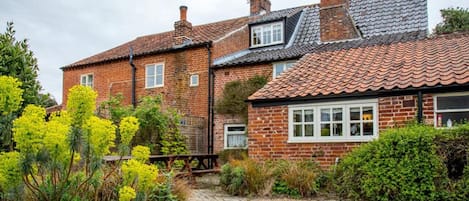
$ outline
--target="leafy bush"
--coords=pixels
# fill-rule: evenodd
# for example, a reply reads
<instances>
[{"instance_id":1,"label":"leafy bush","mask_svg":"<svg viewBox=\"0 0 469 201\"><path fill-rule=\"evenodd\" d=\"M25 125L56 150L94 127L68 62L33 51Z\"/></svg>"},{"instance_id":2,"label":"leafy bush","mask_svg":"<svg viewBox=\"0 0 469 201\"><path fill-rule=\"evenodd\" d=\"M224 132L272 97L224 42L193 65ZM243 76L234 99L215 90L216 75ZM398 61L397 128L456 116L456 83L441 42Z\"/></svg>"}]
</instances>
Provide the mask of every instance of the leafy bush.
<instances>
[{"instance_id":1,"label":"leafy bush","mask_svg":"<svg viewBox=\"0 0 469 201\"><path fill-rule=\"evenodd\" d=\"M407 127L387 130L381 135L379 139L363 145L352 152L338 165L336 181L338 193L342 196L355 200L440 200L444 195L443 190L448 180L446 176L446 169L443 162L436 153L436 147L433 142L436 136L440 131L430 127L418 125L411 125Z\"/></svg>"},{"instance_id":2,"label":"leafy bush","mask_svg":"<svg viewBox=\"0 0 469 201\"><path fill-rule=\"evenodd\" d=\"M226 83L224 87L223 94L222 98L216 102L215 109L218 113L225 114L237 115L243 118L247 121L247 104L245 101L248 97L261 88L268 82L268 76L263 76L257 75L245 81L241 81L239 80Z\"/></svg>"},{"instance_id":3,"label":"leafy bush","mask_svg":"<svg viewBox=\"0 0 469 201\"><path fill-rule=\"evenodd\" d=\"M140 145L149 146L153 154L162 154L166 155L173 154L187 154L189 151L186 142L186 136L182 135L179 129L180 116L175 109L167 107L163 110L163 101L161 96L150 97L150 96L142 98L136 108L134 108L122 105L123 96L119 93L116 97L111 97L108 101L104 101L100 106L97 113L102 117L107 118L119 125L122 117L127 116L134 116L138 119L140 126L137 133L131 142L133 146ZM120 133L118 133L118 138L121 138Z\"/></svg>"},{"instance_id":4,"label":"leafy bush","mask_svg":"<svg viewBox=\"0 0 469 201\"><path fill-rule=\"evenodd\" d=\"M226 149L218 153L220 163L223 164L233 160L244 160L248 158L248 156L247 149Z\"/></svg>"}]
</instances>

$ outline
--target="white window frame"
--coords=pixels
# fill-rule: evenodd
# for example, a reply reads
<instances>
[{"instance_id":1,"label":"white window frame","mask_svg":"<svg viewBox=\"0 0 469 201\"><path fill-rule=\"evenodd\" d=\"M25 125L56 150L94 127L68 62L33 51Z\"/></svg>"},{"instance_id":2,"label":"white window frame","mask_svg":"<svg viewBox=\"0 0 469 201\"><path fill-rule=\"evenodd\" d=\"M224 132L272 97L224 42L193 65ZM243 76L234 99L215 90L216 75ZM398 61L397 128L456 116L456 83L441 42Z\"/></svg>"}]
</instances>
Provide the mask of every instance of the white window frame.
<instances>
[{"instance_id":1,"label":"white window frame","mask_svg":"<svg viewBox=\"0 0 469 201\"><path fill-rule=\"evenodd\" d=\"M88 86L92 88L94 87L94 74L92 73L87 73L89 74L84 74L80 75L80 85L84 86ZM85 78L85 83L81 82L83 81L83 78ZM90 76L91 78L91 84L90 81Z\"/></svg>"},{"instance_id":2,"label":"white window frame","mask_svg":"<svg viewBox=\"0 0 469 201\"><path fill-rule=\"evenodd\" d=\"M298 61L294 60L290 60L290 61L277 62L273 63L273 69L272 78L274 79L281 75L284 72L288 69L293 67L296 63ZM281 73L277 76L276 77L277 72L276 67L277 66L279 65L283 65L283 68Z\"/></svg>"},{"instance_id":3,"label":"white window frame","mask_svg":"<svg viewBox=\"0 0 469 201\"><path fill-rule=\"evenodd\" d=\"M192 74L191 76L190 74L189 80L190 78L189 82L190 82L189 86L192 87L200 86L199 85L199 75L197 74ZM196 83L193 82L193 78L194 78L196 79Z\"/></svg>"},{"instance_id":4,"label":"white window frame","mask_svg":"<svg viewBox=\"0 0 469 201\"><path fill-rule=\"evenodd\" d=\"M247 128L246 124L225 124L224 127L224 149L246 149L248 145L247 132ZM228 147L228 135L242 135L240 134L245 135L246 145L245 147ZM245 129L246 130L242 132L238 131L230 131L229 133L228 128L231 127L241 127L242 125Z\"/></svg>"},{"instance_id":5,"label":"white window frame","mask_svg":"<svg viewBox=\"0 0 469 201\"><path fill-rule=\"evenodd\" d=\"M251 47L259 47L280 44L284 43L284 26L283 22L273 22L275 23L257 25L251 27L251 42L250 40ZM278 26L276 25L280 25L280 41L273 41L274 39L274 26ZM263 40L264 36L264 32L267 32L265 31L270 31L270 36L271 42L266 44ZM254 36L255 30L260 30L260 34L258 38L260 38L260 43L255 45L254 44L255 38Z\"/></svg>"},{"instance_id":6,"label":"white window frame","mask_svg":"<svg viewBox=\"0 0 469 201\"><path fill-rule=\"evenodd\" d=\"M315 104L293 105L288 106L288 143L321 143L344 142L365 142L370 141L379 137L378 106L378 99L366 99L368 100L347 101L331 102L319 103ZM353 123L350 119L350 108L354 107L373 107L373 135L366 136L362 135L358 136L350 136L350 124ZM321 136L321 127L320 110L324 108L342 108L342 112L343 136ZM314 136L294 137L293 128L294 123L293 120L293 110L307 110L310 109L314 109ZM331 113L331 121L333 116ZM361 126L361 131L363 128Z\"/></svg>"},{"instance_id":7,"label":"white window frame","mask_svg":"<svg viewBox=\"0 0 469 201\"><path fill-rule=\"evenodd\" d=\"M159 63L147 64L145 67L145 88L148 89L160 87L162 87L164 86L164 82L165 66L164 62ZM150 77L147 74L147 69L149 68L154 68L155 74L154 76L153 74L154 81L153 85L148 85L147 79ZM162 68L162 74L157 74L157 69L160 65ZM157 77L160 76L162 77L161 81L162 80L161 84L158 84L157 81Z\"/></svg>"},{"instance_id":8,"label":"white window frame","mask_svg":"<svg viewBox=\"0 0 469 201\"><path fill-rule=\"evenodd\" d=\"M469 92L457 92L453 93L447 93L435 94L433 95L434 117L434 127L437 128L448 128L446 127L438 127L438 118L437 114L439 113L458 112L469 112L469 107L466 109L452 109L442 110L438 110L438 106L437 99L438 97L442 97L461 96L468 96L469 94ZM443 121L442 123L444 123Z\"/></svg>"}]
</instances>

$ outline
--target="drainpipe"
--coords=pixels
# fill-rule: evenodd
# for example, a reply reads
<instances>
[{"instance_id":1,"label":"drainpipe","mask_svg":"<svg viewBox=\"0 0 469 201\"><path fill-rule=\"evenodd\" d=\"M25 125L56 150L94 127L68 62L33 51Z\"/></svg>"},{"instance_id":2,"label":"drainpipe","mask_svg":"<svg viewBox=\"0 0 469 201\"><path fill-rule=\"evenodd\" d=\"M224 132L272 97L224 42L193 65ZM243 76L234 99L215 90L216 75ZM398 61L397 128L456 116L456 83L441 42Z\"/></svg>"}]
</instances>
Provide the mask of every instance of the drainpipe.
<instances>
[{"instance_id":1,"label":"drainpipe","mask_svg":"<svg viewBox=\"0 0 469 201\"><path fill-rule=\"evenodd\" d=\"M418 109L417 117L418 123L421 124L423 123L423 98L422 91L418 91L418 98L417 103L418 101L417 105L418 103L417 108L418 106L417 111Z\"/></svg>"},{"instance_id":2,"label":"drainpipe","mask_svg":"<svg viewBox=\"0 0 469 201\"><path fill-rule=\"evenodd\" d=\"M132 72L132 78L131 95L131 100L133 107L134 108L135 108L137 103L136 100L136 67L134 63L133 62L133 49L131 46L129 49L130 51L129 62L131 66Z\"/></svg>"},{"instance_id":3,"label":"drainpipe","mask_svg":"<svg viewBox=\"0 0 469 201\"><path fill-rule=\"evenodd\" d=\"M211 63L211 52L210 45L208 42L206 45L208 56L208 128L207 126L208 132L207 138L208 146L208 154L213 154L214 150L213 151L214 146L213 131L214 126L213 121L214 119L213 102L214 86L213 88L214 83L213 78L214 80L213 70L212 72Z\"/></svg>"}]
</instances>

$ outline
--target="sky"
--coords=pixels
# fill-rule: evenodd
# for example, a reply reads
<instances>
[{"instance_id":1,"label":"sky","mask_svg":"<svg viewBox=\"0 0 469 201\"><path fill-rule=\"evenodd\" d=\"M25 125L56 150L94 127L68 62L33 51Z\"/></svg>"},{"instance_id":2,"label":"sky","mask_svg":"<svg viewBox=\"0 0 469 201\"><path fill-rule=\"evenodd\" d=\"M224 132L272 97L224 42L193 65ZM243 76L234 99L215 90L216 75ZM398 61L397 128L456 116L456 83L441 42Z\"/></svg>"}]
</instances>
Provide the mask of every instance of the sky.
<instances>
[{"instance_id":1,"label":"sky","mask_svg":"<svg viewBox=\"0 0 469 201\"><path fill-rule=\"evenodd\" d=\"M173 30L175 21L179 20L179 5L188 5L188 19L193 25L197 25L249 15L249 0L137 0L4 0L0 0L0 32L5 33L7 22L13 21L16 32L16 38L19 40L27 38L31 49L38 60L39 70L39 79L46 93L51 93L60 105L62 101L62 72L59 68L109 49L134 39L140 36ZM428 0L429 30L433 29L436 24L442 21L439 10L444 8L453 7L469 8L469 0ZM320 0L271 0L273 10L317 3Z\"/></svg>"}]
</instances>

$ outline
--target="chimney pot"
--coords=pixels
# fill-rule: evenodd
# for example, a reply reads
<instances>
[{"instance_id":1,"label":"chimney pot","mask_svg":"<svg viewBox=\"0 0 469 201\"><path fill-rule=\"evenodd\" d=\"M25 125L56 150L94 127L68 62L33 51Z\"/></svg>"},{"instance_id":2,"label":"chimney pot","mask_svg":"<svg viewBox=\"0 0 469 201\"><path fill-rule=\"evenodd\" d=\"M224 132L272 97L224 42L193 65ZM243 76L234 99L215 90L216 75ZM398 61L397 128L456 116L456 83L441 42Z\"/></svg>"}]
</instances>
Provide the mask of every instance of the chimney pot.
<instances>
[{"instance_id":1,"label":"chimney pot","mask_svg":"<svg viewBox=\"0 0 469 201\"><path fill-rule=\"evenodd\" d=\"M182 21L186 21L187 19L187 11L188 7L186 6L180 6L180 20Z\"/></svg>"}]
</instances>

